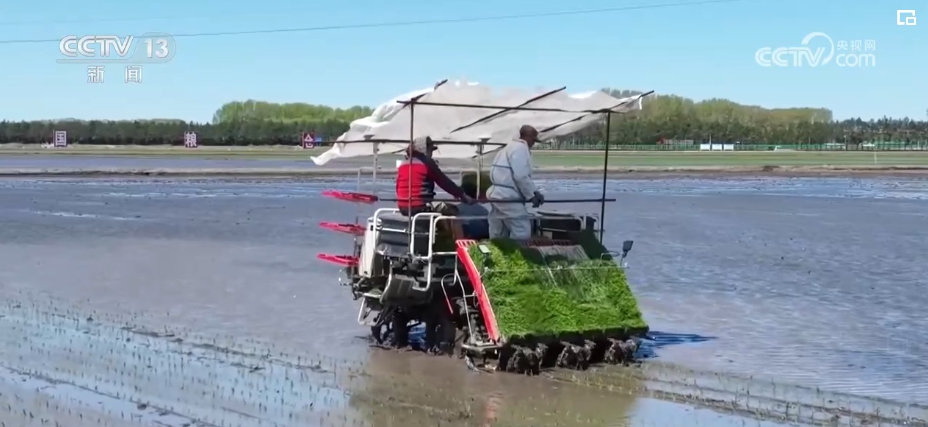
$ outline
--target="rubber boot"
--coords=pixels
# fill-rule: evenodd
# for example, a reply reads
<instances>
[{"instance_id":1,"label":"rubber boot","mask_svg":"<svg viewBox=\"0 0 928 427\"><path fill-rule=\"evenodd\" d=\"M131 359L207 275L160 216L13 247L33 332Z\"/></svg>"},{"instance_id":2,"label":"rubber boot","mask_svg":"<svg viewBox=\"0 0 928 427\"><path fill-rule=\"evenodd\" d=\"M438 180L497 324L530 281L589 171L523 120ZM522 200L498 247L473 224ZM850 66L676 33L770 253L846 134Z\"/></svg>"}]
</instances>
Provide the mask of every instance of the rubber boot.
<instances>
[{"instance_id":1,"label":"rubber boot","mask_svg":"<svg viewBox=\"0 0 928 427\"><path fill-rule=\"evenodd\" d=\"M393 316L393 330L394 340L393 344L395 348L400 349L408 347L408 319L405 312L397 311Z\"/></svg>"},{"instance_id":2,"label":"rubber boot","mask_svg":"<svg viewBox=\"0 0 928 427\"><path fill-rule=\"evenodd\" d=\"M425 350L431 354L436 354L438 351L439 337L439 325L440 327L439 319L441 315L439 300L433 298L428 307L425 317Z\"/></svg>"},{"instance_id":3,"label":"rubber boot","mask_svg":"<svg viewBox=\"0 0 928 427\"><path fill-rule=\"evenodd\" d=\"M453 355L454 345L456 334L456 329L449 315L445 315L440 317L439 326L440 342L439 346L442 354Z\"/></svg>"}]
</instances>

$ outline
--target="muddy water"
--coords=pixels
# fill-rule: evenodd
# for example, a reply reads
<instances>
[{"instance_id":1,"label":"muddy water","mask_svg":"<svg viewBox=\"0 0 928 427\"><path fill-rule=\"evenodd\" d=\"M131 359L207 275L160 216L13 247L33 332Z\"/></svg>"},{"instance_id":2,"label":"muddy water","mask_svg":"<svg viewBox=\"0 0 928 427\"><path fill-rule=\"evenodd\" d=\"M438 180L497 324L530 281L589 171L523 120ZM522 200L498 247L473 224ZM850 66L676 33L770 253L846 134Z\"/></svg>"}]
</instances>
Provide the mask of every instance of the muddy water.
<instances>
[{"instance_id":1,"label":"muddy water","mask_svg":"<svg viewBox=\"0 0 928 427\"><path fill-rule=\"evenodd\" d=\"M363 364L323 356L309 357L281 351L272 344L241 338L218 338L164 328L159 331L124 323L127 319L111 313L85 317L80 307L59 299L24 294L6 296L6 305L0 307L0 407L0 423L25 426L56 425L79 426L378 426L645 426L692 425L737 426L750 424L766 427L788 422L793 425L924 425L925 409L792 389L771 392L746 380L739 385L760 392L750 395L731 390L701 373L683 373L653 363L645 370L611 368L581 373L556 372L537 378L470 372L459 361L408 353L373 350ZM686 381L704 381L698 388Z\"/></svg>"},{"instance_id":2,"label":"muddy water","mask_svg":"<svg viewBox=\"0 0 928 427\"><path fill-rule=\"evenodd\" d=\"M567 392L519 379L474 375L453 360L413 359L369 351L354 320L357 308L336 280L337 270L314 260L317 252L343 253L349 250L348 238L317 229L318 221L353 221L356 207L319 197L323 188L352 188L345 182L87 181L11 181L0 181L0 291L8 298L52 312L68 302L75 317L107 318L105 326L133 325L157 330L168 325L175 336L195 334L216 346L249 346L252 360L268 352L326 361L347 373L325 398L348 392L341 421L322 420L323 425L383 424L441 417L449 424L478 425L479 414L503 412L520 421L534 407L558 409L549 415L567 424L571 408L584 407L585 425L668 425L654 417L664 413L691 426L695 416L715 425L740 419L717 420L718 412L680 409L662 397L693 394L654 386L654 375L594 387L573 387ZM613 181L608 188L621 199L607 211L607 242L615 246L625 238L636 239L629 274L656 339L644 352L657 355L651 365L727 372L726 378L749 376L898 401L928 403L928 371L920 356L926 353L926 321L922 311L928 266L925 262L928 188L924 182L829 179ZM28 373L56 366L73 341L50 337L60 348L42 364L25 356L34 350L3 356L11 373L87 387L98 380L64 380L62 372ZM6 336L8 344L55 332L48 318L9 315L0 321L19 322L22 336ZM210 369L195 367L164 386L140 385L163 406L179 398L178 388ZM595 182L561 179L543 183L553 195L596 196ZM93 347L79 369L104 369L98 378L113 376L111 360L93 356L106 346L82 341ZM176 411L189 418L215 406L212 400L193 401L201 409ZM123 339L119 328L98 334L108 346ZM230 381L242 381L251 366L221 373ZM687 374L668 382L692 391ZM727 379L720 394L746 386ZM326 380L313 377L305 381L323 387ZM638 397L645 388L660 399ZM61 302L36 303L51 294ZM376 391L393 388L391 400ZM423 395L422 387L443 391ZM599 210L591 206L572 206L580 210ZM80 339L95 336L78 332Z\"/></svg>"}]
</instances>

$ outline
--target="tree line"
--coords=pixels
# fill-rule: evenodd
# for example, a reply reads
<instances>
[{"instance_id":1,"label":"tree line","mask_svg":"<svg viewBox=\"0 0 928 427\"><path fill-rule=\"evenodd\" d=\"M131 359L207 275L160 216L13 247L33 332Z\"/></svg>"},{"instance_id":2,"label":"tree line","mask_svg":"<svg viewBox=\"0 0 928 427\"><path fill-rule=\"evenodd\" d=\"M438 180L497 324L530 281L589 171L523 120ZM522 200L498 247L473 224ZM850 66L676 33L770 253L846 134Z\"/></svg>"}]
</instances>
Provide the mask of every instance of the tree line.
<instances>
[{"instance_id":1,"label":"tree line","mask_svg":"<svg viewBox=\"0 0 928 427\"><path fill-rule=\"evenodd\" d=\"M865 121L859 118L835 121L830 110L823 108L800 108L768 109L757 106L743 105L724 99L712 99L698 102L679 96L650 95L643 103L643 110L637 114L612 116L610 140L633 144L650 144L686 142L701 143L711 142L753 144L814 144L835 143L854 144L890 141L902 143L928 142L928 121L919 121L908 118L884 118ZM604 130L600 126L590 128L564 139L570 141L602 141ZM636 95L642 92L605 89L605 91L618 98Z\"/></svg>"},{"instance_id":2,"label":"tree line","mask_svg":"<svg viewBox=\"0 0 928 427\"><path fill-rule=\"evenodd\" d=\"M650 95L644 100L642 112L626 115L614 115L610 124L610 140L618 144L702 143L707 142L755 144L817 144L835 142L850 144L890 141L901 143L928 143L928 122L905 118L883 118L875 120L853 119L834 121L830 110L822 108L802 108L770 109L740 104L724 99L712 99L698 102L675 95ZM211 123L198 123L167 119L127 121L86 121L69 119L50 121L0 122L0 143L36 144L53 141L55 131L67 131L70 143L117 145L182 145L184 132L197 132L200 145L298 145L302 132L312 132L326 140L333 140L347 130L351 121L371 114L372 108L360 106L343 109L300 103L278 104L256 101L228 102L216 111ZM603 123L562 139L558 142L602 141L604 133ZM615 97L623 97L641 93L636 91L604 89Z\"/></svg>"}]
</instances>

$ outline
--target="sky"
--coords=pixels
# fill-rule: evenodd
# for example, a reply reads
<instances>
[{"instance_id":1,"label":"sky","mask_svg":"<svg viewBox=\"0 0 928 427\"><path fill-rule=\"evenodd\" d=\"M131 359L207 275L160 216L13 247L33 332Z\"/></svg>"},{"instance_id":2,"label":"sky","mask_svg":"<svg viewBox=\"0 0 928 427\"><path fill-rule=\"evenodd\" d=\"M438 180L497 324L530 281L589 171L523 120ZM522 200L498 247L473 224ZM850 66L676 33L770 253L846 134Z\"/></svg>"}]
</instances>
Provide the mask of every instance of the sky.
<instances>
[{"instance_id":1,"label":"sky","mask_svg":"<svg viewBox=\"0 0 928 427\"><path fill-rule=\"evenodd\" d=\"M494 87L545 88L567 87L570 93L610 87L679 95L697 100L720 98L771 108L820 107L832 109L835 119L895 117L928 118L928 3L922 0L738 0L726 3L663 6L699 0L391 0L264 0L260 2L237 0L82 1L42 0L32 2L10 0L0 4L0 120L174 118L205 123L224 102L251 99L273 102L301 102L339 107L374 106L446 78L471 80ZM142 65L141 82L125 82L125 63L79 63L57 63L64 58L57 41L66 36L138 36L152 32L174 34L173 55L167 63ZM204 33L304 28L533 14L608 8L621 9L549 16L433 24L231 35L195 36ZM802 47L803 37L817 31L828 35L812 39L807 47L836 55L827 63L805 60L799 65L761 67L755 57L759 48ZM896 10L913 9L924 22L914 26L897 26ZM873 66L838 66L854 60L840 54L873 54ZM104 65L103 83L88 83L88 66ZM146 51L145 39L136 37L131 48ZM863 50L853 51L856 40Z\"/></svg>"}]
</instances>

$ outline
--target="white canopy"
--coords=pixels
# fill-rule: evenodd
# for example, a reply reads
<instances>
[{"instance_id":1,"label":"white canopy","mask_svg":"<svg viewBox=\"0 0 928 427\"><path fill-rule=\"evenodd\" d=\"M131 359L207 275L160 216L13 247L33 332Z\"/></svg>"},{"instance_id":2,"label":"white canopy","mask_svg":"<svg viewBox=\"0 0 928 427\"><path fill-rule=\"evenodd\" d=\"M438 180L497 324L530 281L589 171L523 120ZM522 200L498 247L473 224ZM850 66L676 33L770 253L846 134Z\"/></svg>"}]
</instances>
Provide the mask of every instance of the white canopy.
<instances>
[{"instance_id":1,"label":"white canopy","mask_svg":"<svg viewBox=\"0 0 928 427\"><path fill-rule=\"evenodd\" d=\"M592 125L603 119L603 113L590 112L607 110L622 113L640 109L642 95L619 99L599 91L569 95L564 89L527 91L514 89L508 89L495 93L487 86L460 81L441 83L433 88L408 93L378 107L372 115L352 122L349 130L338 138L336 143L327 153L311 158L318 166L337 158L369 156L374 154L374 143L358 143L364 141L388 141L377 143L377 152L381 154L401 153L407 148L410 138L428 136L439 143L433 157L440 158L468 159L479 155L477 142L485 139L498 145L486 145L482 153L490 153L516 138L521 125L532 125L539 131L541 140L567 135ZM451 106L400 104L417 97L416 102L467 105L486 105L498 107L526 107L549 109L553 111L503 110L499 108L482 108ZM476 144L440 144L444 142L473 142ZM410 133L410 120L414 129Z\"/></svg>"}]
</instances>

